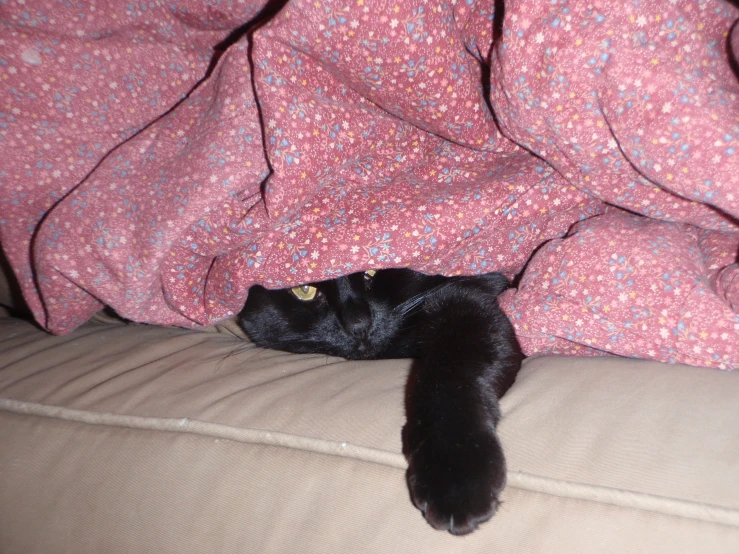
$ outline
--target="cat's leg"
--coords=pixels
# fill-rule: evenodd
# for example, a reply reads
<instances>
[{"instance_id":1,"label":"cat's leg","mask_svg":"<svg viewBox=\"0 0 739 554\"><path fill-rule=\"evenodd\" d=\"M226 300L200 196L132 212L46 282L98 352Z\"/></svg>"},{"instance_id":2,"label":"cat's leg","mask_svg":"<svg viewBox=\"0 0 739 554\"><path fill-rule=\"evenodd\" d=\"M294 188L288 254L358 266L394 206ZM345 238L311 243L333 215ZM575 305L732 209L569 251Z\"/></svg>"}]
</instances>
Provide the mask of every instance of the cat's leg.
<instances>
[{"instance_id":1,"label":"cat's leg","mask_svg":"<svg viewBox=\"0 0 739 554\"><path fill-rule=\"evenodd\" d=\"M468 533L493 516L499 504L499 495L506 482L506 465L503 451L495 429L500 417L498 399L512 383L520 366L522 357L511 326L488 287L478 286L473 282L456 284L444 288L427 300L418 337L422 352L409 377L407 393L407 422L403 430L403 450L408 461L407 480L412 500L432 526L458 535Z\"/></svg>"}]
</instances>

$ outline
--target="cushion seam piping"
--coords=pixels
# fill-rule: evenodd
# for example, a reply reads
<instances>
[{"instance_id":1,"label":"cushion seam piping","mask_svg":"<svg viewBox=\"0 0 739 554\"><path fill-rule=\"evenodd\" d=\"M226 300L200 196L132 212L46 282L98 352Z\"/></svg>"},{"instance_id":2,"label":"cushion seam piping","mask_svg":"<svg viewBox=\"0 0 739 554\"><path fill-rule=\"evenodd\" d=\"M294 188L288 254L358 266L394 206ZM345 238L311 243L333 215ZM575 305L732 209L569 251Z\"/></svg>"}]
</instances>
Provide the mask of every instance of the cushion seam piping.
<instances>
[{"instance_id":1,"label":"cushion seam piping","mask_svg":"<svg viewBox=\"0 0 739 554\"><path fill-rule=\"evenodd\" d=\"M277 431L236 427L186 418L168 418L101 413L4 398L0 398L0 411L86 424L142 430L192 434L198 436L224 439L242 443L289 448L314 453L353 459L404 470L407 466L402 454L385 450L338 441L308 437ZM537 475L521 471L509 470L507 475L508 487L536 493L658 513L710 523L735 527L739 527L739 510L720 506L661 496L640 492L575 482Z\"/></svg>"}]
</instances>

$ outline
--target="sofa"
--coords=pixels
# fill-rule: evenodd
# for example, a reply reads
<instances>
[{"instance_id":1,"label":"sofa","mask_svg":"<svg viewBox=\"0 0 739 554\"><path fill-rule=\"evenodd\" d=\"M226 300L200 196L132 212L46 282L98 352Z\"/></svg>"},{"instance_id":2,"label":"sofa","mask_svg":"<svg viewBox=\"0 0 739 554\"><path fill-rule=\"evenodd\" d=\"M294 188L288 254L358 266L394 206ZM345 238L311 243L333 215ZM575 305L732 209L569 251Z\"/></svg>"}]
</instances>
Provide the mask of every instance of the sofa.
<instances>
[{"instance_id":1,"label":"sofa","mask_svg":"<svg viewBox=\"0 0 739 554\"><path fill-rule=\"evenodd\" d=\"M133 324L102 311L72 334L54 337L25 318L6 280L0 290L0 550L3 554L398 553L729 553L739 550L739 373L621 358L528 357L515 384L502 400L504 416L499 428L508 460L508 483L497 516L470 535L458 538L431 528L409 501L399 434L404 421L403 399L408 360L350 361L318 355L297 355L255 348L232 321L201 330Z\"/></svg>"}]
</instances>

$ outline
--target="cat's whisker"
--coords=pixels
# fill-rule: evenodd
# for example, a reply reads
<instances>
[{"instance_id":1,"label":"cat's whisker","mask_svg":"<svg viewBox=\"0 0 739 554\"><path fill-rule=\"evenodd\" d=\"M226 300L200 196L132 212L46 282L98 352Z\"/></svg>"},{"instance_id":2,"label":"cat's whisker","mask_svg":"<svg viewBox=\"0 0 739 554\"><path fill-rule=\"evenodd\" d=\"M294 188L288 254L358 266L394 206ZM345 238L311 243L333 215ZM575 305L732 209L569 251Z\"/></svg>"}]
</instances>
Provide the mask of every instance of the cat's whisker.
<instances>
[{"instance_id":1,"label":"cat's whisker","mask_svg":"<svg viewBox=\"0 0 739 554\"><path fill-rule=\"evenodd\" d=\"M423 304L429 295L446 285L446 283L442 283L423 292L413 296L402 303L395 307L393 311L402 317L405 317L417 311Z\"/></svg>"},{"instance_id":2,"label":"cat's whisker","mask_svg":"<svg viewBox=\"0 0 739 554\"><path fill-rule=\"evenodd\" d=\"M393 311L399 315L403 317L414 311L422 305L426 298L427 293L422 293L412 297L404 302L395 307Z\"/></svg>"},{"instance_id":3,"label":"cat's whisker","mask_svg":"<svg viewBox=\"0 0 739 554\"><path fill-rule=\"evenodd\" d=\"M237 341L234 347L222 358L221 358L216 366L215 372L218 373L221 368L223 363L227 361L230 358L235 355L239 355L251 349L255 346L252 342L245 342L239 339L234 339Z\"/></svg>"}]
</instances>

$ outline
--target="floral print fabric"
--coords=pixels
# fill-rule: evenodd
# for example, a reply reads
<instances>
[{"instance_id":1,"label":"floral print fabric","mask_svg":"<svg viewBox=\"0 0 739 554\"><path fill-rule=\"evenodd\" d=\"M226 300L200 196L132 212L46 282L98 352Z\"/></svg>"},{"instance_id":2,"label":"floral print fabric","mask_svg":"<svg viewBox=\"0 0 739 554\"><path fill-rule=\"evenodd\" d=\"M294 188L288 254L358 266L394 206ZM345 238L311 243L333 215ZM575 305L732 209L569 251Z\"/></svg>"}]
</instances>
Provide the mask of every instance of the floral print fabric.
<instances>
[{"instance_id":1,"label":"floral print fabric","mask_svg":"<svg viewBox=\"0 0 739 554\"><path fill-rule=\"evenodd\" d=\"M739 365L736 266L739 237L739 84L730 64L739 10L724 0L581 1L423 1L353 0L347 3L292 0L229 47L224 38L262 11L262 2L60 2L27 0L0 6L0 82L4 84L0 105L0 239L38 323L55 333L70 332L104 304L136 322L204 326L238 312L252 283L283 287L372 268L403 267L449 275L499 271L523 276L501 299L527 353L615 354L728 368Z\"/></svg>"}]
</instances>

